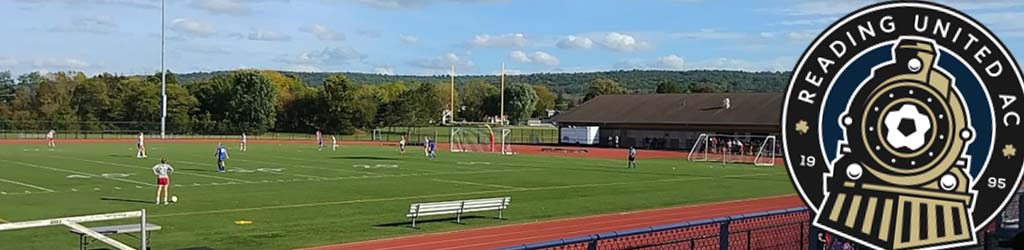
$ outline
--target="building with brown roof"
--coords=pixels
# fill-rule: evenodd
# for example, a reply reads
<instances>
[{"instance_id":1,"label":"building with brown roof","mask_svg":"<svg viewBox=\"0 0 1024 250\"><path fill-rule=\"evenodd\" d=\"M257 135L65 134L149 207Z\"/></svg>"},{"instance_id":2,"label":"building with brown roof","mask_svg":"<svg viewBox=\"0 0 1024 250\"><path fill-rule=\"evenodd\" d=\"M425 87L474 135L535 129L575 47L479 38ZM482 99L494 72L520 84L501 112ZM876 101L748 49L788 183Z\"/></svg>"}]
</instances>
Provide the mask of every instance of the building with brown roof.
<instances>
[{"instance_id":1,"label":"building with brown roof","mask_svg":"<svg viewBox=\"0 0 1024 250\"><path fill-rule=\"evenodd\" d=\"M782 93L698 93L694 94L649 94L627 95L607 95L599 96L553 118L554 123L560 127L599 126L600 145L614 146L615 137L619 136L619 147L636 146L642 148L688 149L701 133L747 135L766 135L779 133L782 104L784 97Z\"/></svg>"}]
</instances>

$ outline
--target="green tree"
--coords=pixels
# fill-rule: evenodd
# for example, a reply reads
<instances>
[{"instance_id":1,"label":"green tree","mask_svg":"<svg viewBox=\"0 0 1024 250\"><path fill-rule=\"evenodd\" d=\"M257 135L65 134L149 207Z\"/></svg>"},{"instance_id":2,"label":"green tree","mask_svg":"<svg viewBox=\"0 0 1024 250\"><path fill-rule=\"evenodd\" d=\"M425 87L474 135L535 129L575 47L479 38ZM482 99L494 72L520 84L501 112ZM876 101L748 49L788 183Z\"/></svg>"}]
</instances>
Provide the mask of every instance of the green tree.
<instances>
[{"instance_id":1,"label":"green tree","mask_svg":"<svg viewBox=\"0 0 1024 250\"><path fill-rule=\"evenodd\" d=\"M351 133L354 129L354 120L356 109L355 105L356 99L353 92L355 88L353 84L349 82L345 76L340 74L334 74L325 79L321 87L320 96L320 100L323 104L323 109L320 115L321 119L319 123L320 127L324 132L331 133Z\"/></svg>"},{"instance_id":2,"label":"green tree","mask_svg":"<svg viewBox=\"0 0 1024 250\"><path fill-rule=\"evenodd\" d=\"M257 71L251 70L241 70L231 75L230 80L231 85L229 89L227 105L228 114L226 119L232 124L236 124L238 129L242 131L235 132L247 132L255 134L259 134L267 131L274 126L276 117L277 93L275 88L268 78L264 75Z\"/></svg>"},{"instance_id":3,"label":"green tree","mask_svg":"<svg viewBox=\"0 0 1024 250\"><path fill-rule=\"evenodd\" d=\"M498 88L493 85L483 81L475 80L462 85L459 91L459 101L462 108L461 109L457 119L463 119L469 121L485 121L487 117L497 115L493 108L498 103L488 103L488 101L497 100L496 98L499 94Z\"/></svg>"},{"instance_id":4,"label":"green tree","mask_svg":"<svg viewBox=\"0 0 1024 250\"><path fill-rule=\"evenodd\" d=\"M655 93L685 93L686 91L678 84L674 82L665 81L661 81L657 86Z\"/></svg>"},{"instance_id":5,"label":"green tree","mask_svg":"<svg viewBox=\"0 0 1024 250\"><path fill-rule=\"evenodd\" d=\"M506 103L505 107L508 118L512 123L522 123L528 120L533 112L538 100L538 97L533 88L526 84L516 83L517 84L512 84L505 89L505 97Z\"/></svg>"},{"instance_id":6,"label":"green tree","mask_svg":"<svg viewBox=\"0 0 1024 250\"><path fill-rule=\"evenodd\" d=\"M532 89L533 89L537 96L537 100L532 116L535 117L547 117L547 111L550 110L555 109L555 97L552 93L546 86L540 85L531 85Z\"/></svg>"},{"instance_id":7,"label":"green tree","mask_svg":"<svg viewBox=\"0 0 1024 250\"><path fill-rule=\"evenodd\" d=\"M622 94L626 93L625 89L621 85L615 81L609 79L601 78L596 78L591 81L589 89L584 98L584 102L600 95L605 95Z\"/></svg>"}]
</instances>

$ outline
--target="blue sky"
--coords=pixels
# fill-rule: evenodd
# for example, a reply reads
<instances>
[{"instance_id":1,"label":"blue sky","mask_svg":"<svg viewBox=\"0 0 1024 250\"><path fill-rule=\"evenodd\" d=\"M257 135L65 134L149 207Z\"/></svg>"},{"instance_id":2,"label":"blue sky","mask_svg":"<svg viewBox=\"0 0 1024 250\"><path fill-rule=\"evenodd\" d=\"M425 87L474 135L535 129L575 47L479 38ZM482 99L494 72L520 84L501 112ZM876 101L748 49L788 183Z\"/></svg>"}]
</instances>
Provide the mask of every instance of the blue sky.
<instances>
[{"instance_id":1,"label":"blue sky","mask_svg":"<svg viewBox=\"0 0 1024 250\"><path fill-rule=\"evenodd\" d=\"M495 74L504 62L508 73L569 72L627 69L726 69L752 71L789 70L814 36L845 13L871 2L850 0L830 1L796 0L766 1L652 0L624 1L582 0L167 0L167 67L176 73L251 68L303 71L344 71L419 75L446 74L450 65L456 65L458 74ZM100 72L128 74L149 73L159 71L160 0L0 0L0 30L6 39L0 39L0 69L14 72L78 70L93 74ZM988 1L942 1L973 16L993 30L1018 55L1024 53L1024 1L992 0Z\"/></svg>"}]
</instances>

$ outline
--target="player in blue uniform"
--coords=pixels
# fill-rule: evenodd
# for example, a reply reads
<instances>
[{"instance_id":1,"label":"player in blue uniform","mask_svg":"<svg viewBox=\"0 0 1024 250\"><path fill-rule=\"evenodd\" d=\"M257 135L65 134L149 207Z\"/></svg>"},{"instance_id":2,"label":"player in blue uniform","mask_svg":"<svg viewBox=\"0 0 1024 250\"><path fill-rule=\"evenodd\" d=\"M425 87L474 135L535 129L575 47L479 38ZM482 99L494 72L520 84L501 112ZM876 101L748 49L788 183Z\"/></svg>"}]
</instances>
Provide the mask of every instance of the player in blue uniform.
<instances>
[{"instance_id":1,"label":"player in blue uniform","mask_svg":"<svg viewBox=\"0 0 1024 250\"><path fill-rule=\"evenodd\" d=\"M436 157L436 146L437 146L435 141L432 140L428 142L429 146L428 148L429 154L429 159L435 159Z\"/></svg>"},{"instance_id":2,"label":"player in blue uniform","mask_svg":"<svg viewBox=\"0 0 1024 250\"><path fill-rule=\"evenodd\" d=\"M221 172L225 172L226 170L226 166L225 161L229 158L227 150L223 145L219 143L215 155L217 158L217 163L218 171Z\"/></svg>"}]
</instances>

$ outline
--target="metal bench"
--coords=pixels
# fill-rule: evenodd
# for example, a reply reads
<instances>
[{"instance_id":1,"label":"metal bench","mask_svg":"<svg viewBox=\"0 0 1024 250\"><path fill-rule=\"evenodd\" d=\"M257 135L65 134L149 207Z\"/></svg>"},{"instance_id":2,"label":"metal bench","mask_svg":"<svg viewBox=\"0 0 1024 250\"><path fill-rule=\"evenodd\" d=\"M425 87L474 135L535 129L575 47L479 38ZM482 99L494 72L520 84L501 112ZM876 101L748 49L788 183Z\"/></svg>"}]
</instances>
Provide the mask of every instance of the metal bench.
<instances>
[{"instance_id":1,"label":"metal bench","mask_svg":"<svg viewBox=\"0 0 1024 250\"><path fill-rule=\"evenodd\" d=\"M120 225L97 227L90 227L88 229L104 235L119 234L124 234L134 238L139 239L139 236L133 235L133 233L141 233L141 224L127 224L125 225ZM71 229L70 232L79 236L80 240L79 239L80 250L85 250L89 244L96 241L96 239L89 240L87 233L75 229ZM160 230L161 226L154 224L147 223L145 228L147 232L145 238L148 247L151 236L148 232Z\"/></svg>"},{"instance_id":2,"label":"metal bench","mask_svg":"<svg viewBox=\"0 0 1024 250\"><path fill-rule=\"evenodd\" d=\"M411 219L412 227L416 229L416 222L418 217L423 216L453 214L457 214L457 223L461 223L461 217L463 213L486 211L498 211L498 219L503 219L503 210L507 209L510 202L511 197L499 197L495 198L491 198L467 200L447 201L441 202L417 203L411 204L407 217Z\"/></svg>"}]
</instances>

